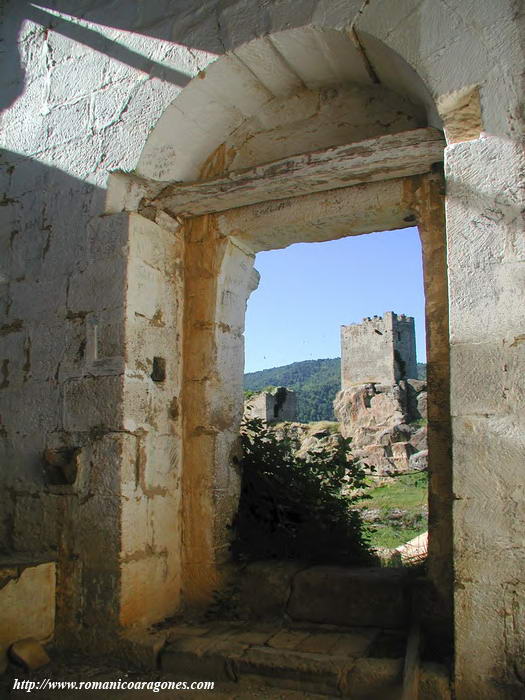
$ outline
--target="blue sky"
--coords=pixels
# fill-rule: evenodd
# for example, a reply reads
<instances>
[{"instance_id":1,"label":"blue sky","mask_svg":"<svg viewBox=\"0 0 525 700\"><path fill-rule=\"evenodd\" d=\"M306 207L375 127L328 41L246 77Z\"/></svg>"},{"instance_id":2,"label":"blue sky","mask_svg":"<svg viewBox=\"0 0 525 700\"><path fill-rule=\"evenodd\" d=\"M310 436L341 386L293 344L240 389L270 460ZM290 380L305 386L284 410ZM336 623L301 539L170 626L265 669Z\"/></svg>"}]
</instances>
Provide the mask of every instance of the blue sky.
<instances>
[{"instance_id":1,"label":"blue sky","mask_svg":"<svg viewBox=\"0 0 525 700\"><path fill-rule=\"evenodd\" d=\"M249 298L246 319L246 372L284 365L296 361L340 356L340 326L361 321L364 316L382 315L386 310L415 316L418 361L425 361L424 299L420 240L416 227L401 230L361 235L323 243L296 244L285 249L258 253L255 265L261 276L260 286Z\"/></svg>"}]
</instances>

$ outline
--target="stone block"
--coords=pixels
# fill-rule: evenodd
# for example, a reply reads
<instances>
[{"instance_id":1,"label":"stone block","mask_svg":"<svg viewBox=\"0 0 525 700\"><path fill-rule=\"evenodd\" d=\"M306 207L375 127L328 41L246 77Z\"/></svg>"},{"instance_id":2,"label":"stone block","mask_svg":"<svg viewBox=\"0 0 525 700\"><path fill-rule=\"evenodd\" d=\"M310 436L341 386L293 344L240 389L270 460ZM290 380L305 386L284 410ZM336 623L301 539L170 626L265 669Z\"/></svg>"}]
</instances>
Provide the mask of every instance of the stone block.
<instances>
[{"instance_id":1,"label":"stone block","mask_svg":"<svg viewBox=\"0 0 525 700\"><path fill-rule=\"evenodd\" d=\"M14 642L9 649L9 656L18 664L23 666L26 670L31 671L43 667L49 663L50 659L43 647L35 638L28 638Z\"/></svg>"},{"instance_id":2,"label":"stone block","mask_svg":"<svg viewBox=\"0 0 525 700\"><path fill-rule=\"evenodd\" d=\"M66 382L64 390L64 412L63 419L65 431L87 431L98 428L108 431L122 429L122 405L123 383L122 376L101 376L99 377L86 377L79 379L72 379Z\"/></svg>"},{"instance_id":3,"label":"stone block","mask_svg":"<svg viewBox=\"0 0 525 700\"><path fill-rule=\"evenodd\" d=\"M397 697L392 693L402 685L403 659L377 658L359 658L347 675L344 694L352 698L363 700L369 700L377 698L385 699Z\"/></svg>"},{"instance_id":4,"label":"stone block","mask_svg":"<svg viewBox=\"0 0 525 700\"><path fill-rule=\"evenodd\" d=\"M124 379L123 388L123 402L124 428L132 432L142 431L147 433L154 431L162 435L168 435L173 427L173 423L170 412L170 406L176 391L172 391L167 382L154 382L149 375L129 372ZM169 364L166 371L170 372Z\"/></svg>"},{"instance_id":5,"label":"stone block","mask_svg":"<svg viewBox=\"0 0 525 700\"><path fill-rule=\"evenodd\" d=\"M13 643L29 638L42 642L49 641L54 633L55 621L55 589L56 567L55 562L48 562L35 564L4 560L0 564L0 577L7 568L8 572L0 589L0 608L2 612L2 623L0 627L0 659L4 659L8 648Z\"/></svg>"},{"instance_id":6,"label":"stone block","mask_svg":"<svg viewBox=\"0 0 525 700\"><path fill-rule=\"evenodd\" d=\"M130 257L128 265L127 314L129 319L136 315L143 316L147 319L153 320L160 317L162 323L172 327L176 324L177 314L177 307L169 304L173 295L173 290L169 288L169 280L163 272L149 265L137 257Z\"/></svg>"},{"instance_id":7,"label":"stone block","mask_svg":"<svg viewBox=\"0 0 525 700\"><path fill-rule=\"evenodd\" d=\"M149 515L149 499L144 495L137 491L135 495L131 495L122 499L121 514L121 540L120 544L122 555L128 557L134 554L139 553L139 554L151 549L153 540L152 526Z\"/></svg>"},{"instance_id":8,"label":"stone block","mask_svg":"<svg viewBox=\"0 0 525 700\"><path fill-rule=\"evenodd\" d=\"M173 387L176 392L180 393L180 387L182 367L182 347L180 325L166 326L166 306L162 306L151 320L141 316L133 315L127 319L126 328L127 366L134 375L140 374L151 379L154 357L163 357L166 361L166 376L163 385ZM180 309L177 300L173 300L173 305L170 314L180 320Z\"/></svg>"},{"instance_id":9,"label":"stone block","mask_svg":"<svg viewBox=\"0 0 525 700\"><path fill-rule=\"evenodd\" d=\"M341 635L336 632L312 632L292 648L297 648L299 651L311 653L326 654L331 654L337 643L341 641ZM273 646L271 643L272 640L270 640L269 646ZM341 646L338 650L341 651ZM345 656L348 654L341 654Z\"/></svg>"},{"instance_id":10,"label":"stone block","mask_svg":"<svg viewBox=\"0 0 525 700\"><path fill-rule=\"evenodd\" d=\"M452 343L481 343L493 341L516 332L516 322L524 301L523 293L524 265L515 227L516 212L523 207L523 192L514 184L520 181L522 154L521 147L509 139L485 138L449 146L446 151L446 173L450 178L450 185L447 191L447 237L450 297L450 335ZM466 278L463 272L467 267L472 273ZM487 309L490 309L490 322L487 322Z\"/></svg>"},{"instance_id":11,"label":"stone block","mask_svg":"<svg viewBox=\"0 0 525 700\"><path fill-rule=\"evenodd\" d=\"M181 477L181 438L173 434L165 435L153 432L143 436L140 441L141 456L142 460L140 478L142 488L145 493L163 493L167 491L173 494L176 490Z\"/></svg>"},{"instance_id":12,"label":"stone block","mask_svg":"<svg viewBox=\"0 0 525 700\"><path fill-rule=\"evenodd\" d=\"M516 409L523 404L525 397L525 385L521 370L525 357L525 344L518 333L514 333L507 337L494 342L459 344L451 345L451 415L503 414Z\"/></svg>"},{"instance_id":13,"label":"stone block","mask_svg":"<svg viewBox=\"0 0 525 700\"><path fill-rule=\"evenodd\" d=\"M427 449L427 426L421 426L410 438L410 442L416 452Z\"/></svg>"},{"instance_id":14,"label":"stone block","mask_svg":"<svg viewBox=\"0 0 525 700\"><path fill-rule=\"evenodd\" d=\"M419 700L448 700L452 697L451 692L450 674L448 669L443 665L431 662L426 662L421 665L419 683Z\"/></svg>"},{"instance_id":15,"label":"stone block","mask_svg":"<svg viewBox=\"0 0 525 700\"><path fill-rule=\"evenodd\" d=\"M240 675L262 676L266 683L280 687L300 690L306 693L324 693L332 695L338 694L339 678L346 664L351 665L351 661L335 660L325 655L264 647L251 647L243 656L239 663Z\"/></svg>"},{"instance_id":16,"label":"stone block","mask_svg":"<svg viewBox=\"0 0 525 700\"><path fill-rule=\"evenodd\" d=\"M26 324L31 321L38 322L54 322L66 316L66 297L68 281L66 275L57 275L57 277L14 281L10 284L10 292L12 303L10 310L11 319L23 319Z\"/></svg>"},{"instance_id":17,"label":"stone block","mask_svg":"<svg viewBox=\"0 0 525 700\"><path fill-rule=\"evenodd\" d=\"M167 495L154 495L149 500L149 514L150 526L153 532L152 545L156 551L162 551L167 550L175 557L179 556L181 536L181 518L180 514L181 492L180 485L168 489Z\"/></svg>"},{"instance_id":18,"label":"stone block","mask_svg":"<svg viewBox=\"0 0 525 700\"><path fill-rule=\"evenodd\" d=\"M220 654L213 654L197 655L191 652L186 652L173 650L169 647L160 653L160 664L161 670L165 673L169 673L181 678L183 677L193 680L212 679L218 682L222 682L234 680L233 673L230 669L227 659Z\"/></svg>"},{"instance_id":19,"label":"stone block","mask_svg":"<svg viewBox=\"0 0 525 700\"><path fill-rule=\"evenodd\" d=\"M286 609L292 619L318 623L351 626L397 628L406 625L408 611L406 595L406 572L401 569L387 568L346 568L331 566L317 566L298 572L295 576L291 595Z\"/></svg>"},{"instance_id":20,"label":"stone block","mask_svg":"<svg viewBox=\"0 0 525 700\"><path fill-rule=\"evenodd\" d=\"M91 219L87 227L88 257L92 263L98 260L104 260L111 259L117 255L124 253L128 246L130 223L131 216L127 211L115 214L95 217Z\"/></svg>"},{"instance_id":21,"label":"stone block","mask_svg":"<svg viewBox=\"0 0 525 700\"><path fill-rule=\"evenodd\" d=\"M422 471L426 471L428 468L428 450L422 450L410 455L408 466L410 470Z\"/></svg>"},{"instance_id":22,"label":"stone block","mask_svg":"<svg viewBox=\"0 0 525 700\"><path fill-rule=\"evenodd\" d=\"M290 593L293 578L302 567L300 563L290 562L258 562L250 564L246 567L241 580L240 601L241 606L248 611L250 617L257 619L273 619L280 618L284 615L286 606Z\"/></svg>"},{"instance_id":23,"label":"stone block","mask_svg":"<svg viewBox=\"0 0 525 700\"><path fill-rule=\"evenodd\" d=\"M81 376L85 363L86 331L83 319L75 319L58 323L38 323L31 327L29 333L31 351L30 364L31 378L36 381L47 381L54 380L58 372L59 381L74 376Z\"/></svg>"},{"instance_id":24,"label":"stone block","mask_svg":"<svg viewBox=\"0 0 525 700\"><path fill-rule=\"evenodd\" d=\"M408 469L410 457L413 451L412 445L408 442L395 442L391 444L392 456L396 470L404 471Z\"/></svg>"},{"instance_id":25,"label":"stone block","mask_svg":"<svg viewBox=\"0 0 525 700\"><path fill-rule=\"evenodd\" d=\"M15 502L13 530L12 531L13 543L18 551L30 551L34 552L45 551L53 551L57 546L59 535L58 522L60 505L55 496L47 494L41 494L39 498L29 494L27 495L18 495Z\"/></svg>"},{"instance_id":26,"label":"stone block","mask_svg":"<svg viewBox=\"0 0 525 700\"><path fill-rule=\"evenodd\" d=\"M121 562L120 597L120 607L119 618L122 626L127 627L136 624L146 626L170 616L174 615L179 608L181 595L181 577L180 560L176 553L172 556L165 552L158 554L149 555L145 552L137 555Z\"/></svg>"},{"instance_id":27,"label":"stone block","mask_svg":"<svg viewBox=\"0 0 525 700\"><path fill-rule=\"evenodd\" d=\"M267 645L272 648L278 649L291 650L298 648L310 635L307 631L285 629L280 631L268 640ZM303 649L303 651L308 651L308 649Z\"/></svg>"},{"instance_id":28,"label":"stone block","mask_svg":"<svg viewBox=\"0 0 525 700\"><path fill-rule=\"evenodd\" d=\"M177 287L172 292L182 292L183 276L182 264L183 246L179 235L168 231L156 223L138 214L132 213L129 217L129 252L131 256L162 273Z\"/></svg>"},{"instance_id":29,"label":"stone block","mask_svg":"<svg viewBox=\"0 0 525 700\"><path fill-rule=\"evenodd\" d=\"M2 424L8 436L16 437L16 453L11 455L10 461L13 465L17 463L21 469L24 462L31 470L30 482L40 482L42 478L41 462L40 458L46 446L46 434L55 430L61 419L60 387L55 381L48 382L27 382L21 386L10 388L2 394Z\"/></svg>"},{"instance_id":30,"label":"stone block","mask_svg":"<svg viewBox=\"0 0 525 700\"><path fill-rule=\"evenodd\" d=\"M9 332L3 335L0 350L0 391L22 385L31 377L31 341L27 331L21 324L12 324L13 332Z\"/></svg>"},{"instance_id":31,"label":"stone block","mask_svg":"<svg viewBox=\"0 0 525 700\"><path fill-rule=\"evenodd\" d=\"M119 649L129 661L140 668L151 670L158 670L162 651L166 644L167 635L165 631L153 632L151 629L145 630L139 627L126 630L121 634L119 645Z\"/></svg>"},{"instance_id":32,"label":"stone block","mask_svg":"<svg viewBox=\"0 0 525 700\"><path fill-rule=\"evenodd\" d=\"M229 635L229 639L234 641L252 646L261 646L266 644L270 638L276 634L278 630L277 626L270 624L263 624L259 623L255 625L251 624L247 628L238 630Z\"/></svg>"},{"instance_id":33,"label":"stone block","mask_svg":"<svg viewBox=\"0 0 525 700\"><path fill-rule=\"evenodd\" d=\"M123 308L125 302L124 298L127 272L127 264L124 255L115 254L111 257L95 260L89 264L85 270L74 274L70 277L67 301L67 311L71 314L85 314L95 311Z\"/></svg>"}]
</instances>

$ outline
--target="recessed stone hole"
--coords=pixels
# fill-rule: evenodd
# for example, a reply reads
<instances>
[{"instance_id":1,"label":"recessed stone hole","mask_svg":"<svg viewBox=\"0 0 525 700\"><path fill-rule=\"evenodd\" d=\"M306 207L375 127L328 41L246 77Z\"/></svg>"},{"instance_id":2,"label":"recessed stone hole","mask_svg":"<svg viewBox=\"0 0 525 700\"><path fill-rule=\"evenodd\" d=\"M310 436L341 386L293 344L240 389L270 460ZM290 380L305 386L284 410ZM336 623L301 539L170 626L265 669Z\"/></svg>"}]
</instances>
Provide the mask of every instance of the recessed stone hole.
<instances>
[{"instance_id":1,"label":"recessed stone hole","mask_svg":"<svg viewBox=\"0 0 525 700\"><path fill-rule=\"evenodd\" d=\"M52 486L74 485L77 479L79 470L78 456L81 450L77 447L71 448L65 447L63 448L47 448L44 452L44 467L47 483Z\"/></svg>"},{"instance_id":2,"label":"recessed stone hole","mask_svg":"<svg viewBox=\"0 0 525 700\"><path fill-rule=\"evenodd\" d=\"M155 382L164 382L166 378L166 359L155 355L153 359L153 365L151 375L151 379Z\"/></svg>"}]
</instances>

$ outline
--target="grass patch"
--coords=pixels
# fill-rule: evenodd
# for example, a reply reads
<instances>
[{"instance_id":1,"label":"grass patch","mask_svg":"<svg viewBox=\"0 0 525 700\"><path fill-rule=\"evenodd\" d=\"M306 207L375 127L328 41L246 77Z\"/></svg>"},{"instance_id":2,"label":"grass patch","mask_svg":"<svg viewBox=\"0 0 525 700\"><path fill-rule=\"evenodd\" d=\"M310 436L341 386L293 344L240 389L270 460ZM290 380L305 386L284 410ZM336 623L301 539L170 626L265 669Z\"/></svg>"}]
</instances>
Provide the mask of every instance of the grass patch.
<instances>
[{"instance_id":1,"label":"grass patch","mask_svg":"<svg viewBox=\"0 0 525 700\"><path fill-rule=\"evenodd\" d=\"M404 510L419 510L427 504L428 490L428 476L426 472L416 472L414 473L398 475L393 482L373 488L369 492L370 497L365 504L365 508L379 508L386 510L397 508Z\"/></svg>"},{"instance_id":2,"label":"grass patch","mask_svg":"<svg viewBox=\"0 0 525 700\"><path fill-rule=\"evenodd\" d=\"M375 548L395 548L409 541L427 530L427 523L425 522L420 528L405 528L401 526L383 525L377 524L366 528L371 546Z\"/></svg>"},{"instance_id":3,"label":"grass patch","mask_svg":"<svg viewBox=\"0 0 525 700\"><path fill-rule=\"evenodd\" d=\"M393 548L405 543L420 534L426 531L428 527L426 511L428 495L428 476L426 472L416 472L408 474L399 475L390 483L370 489L368 499L360 506L368 510L375 509L380 511L378 518L375 523L366 526L372 547L380 547ZM403 512L399 518L399 511ZM392 517L397 512L397 517Z\"/></svg>"}]
</instances>

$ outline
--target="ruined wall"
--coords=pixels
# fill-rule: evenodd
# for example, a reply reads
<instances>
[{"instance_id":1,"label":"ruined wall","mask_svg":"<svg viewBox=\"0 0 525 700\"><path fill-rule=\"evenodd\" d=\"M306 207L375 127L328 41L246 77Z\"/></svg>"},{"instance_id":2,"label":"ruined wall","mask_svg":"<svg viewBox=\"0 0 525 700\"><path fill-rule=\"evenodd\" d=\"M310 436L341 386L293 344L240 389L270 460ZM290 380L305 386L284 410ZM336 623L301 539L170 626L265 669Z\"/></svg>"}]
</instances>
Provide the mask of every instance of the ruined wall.
<instances>
[{"instance_id":1,"label":"ruined wall","mask_svg":"<svg viewBox=\"0 0 525 700\"><path fill-rule=\"evenodd\" d=\"M284 387L279 387L275 390L271 391L261 392L245 400L245 406L244 415L250 418L259 418L267 422L290 421L296 420L297 398L295 392Z\"/></svg>"},{"instance_id":2,"label":"ruined wall","mask_svg":"<svg viewBox=\"0 0 525 700\"><path fill-rule=\"evenodd\" d=\"M374 383L392 385L404 378L417 378L414 318L398 315L392 312L386 312L383 317L364 318L362 324L353 324L341 327L341 374L343 390L360 384Z\"/></svg>"},{"instance_id":3,"label":"ruined wall","mask_svg":"<svg viewBox=\"0 0 525 700\"><path fill-rule=\"evenodd\" d=\"M522 582L523 540L522 437L523 433L523 251L521 231L523 153L521 8L515 1L413 0L403 3L347 1L178 3L176 8L159 0L143 3L58 0L10 0L2 4L5 63L2 72L2 165L0 285L2 347L0 384L2 456L2 548L30 553L50 549L59 552L57 626L83 631L113 629L127 588L124 621L141 620L150 572L170 592L178 588L173 555L161 555L171 544L158 538L163 506L171 519L178 499L161 493L164 458L154 459L152 434L169 435L163 446L176 464L177 386L165 345L180 348L180 324L152 346L127 343L135 304L144 329L156 318L143 313L147 298L127 302L142 275L128 264L130 221L121 219L123 237L112 233L112 215L125 208L136 212L140 199L103 210L108 171L137 171L144 176L167 181L197 178L207 157L270 99L346 83L389 88L422 107L428 124L441 125L434 105L441 109L449 141L445 159L451 351L454 475L454 500L444 478L440 498L454 506L456 693L463 700L516 696L523 693L522 637L525 597ZM46 447L80 447L78 484L47 484L41 456ZM121 509L123 483L127 483L149 534L122 553L131 528ZM153 357L165 358L169 389L163 390L151 377ZM154 473L145 480L146 513L140 495L144 452ZM225 365L243 352L237 339L234 352L221 356ZM151 616L163 617L167 604L162 595ZM211 437L216 455L230 444ZM177 105L171 102L198 71ZM162 271L160 284L172 289L170 277ZM446 334L436 318L430 333ZM447 364L435 357L436 377ZM153 223L169 233L172 222ZM97 360L91 353L97 329ZM373 222L386 218L369 209ZM143 418L150 400L154 411Z\"/></svg>"},{"instance_id":4,"label":"ruined wall","mask_svg":"<svg viewBox=\"0 0 525 700\"><path fill-rule=\"evenodd\" d=\"M417 379L417 358L416 349L415 322L413 317L408 317L403 314L394 317L393 331L394 339L394 355L397 381L404 379Z\"/></svg>"}]
</instances>

